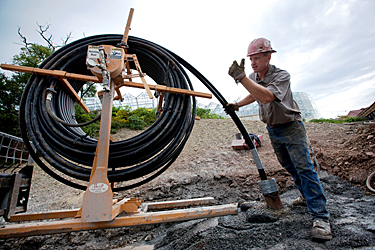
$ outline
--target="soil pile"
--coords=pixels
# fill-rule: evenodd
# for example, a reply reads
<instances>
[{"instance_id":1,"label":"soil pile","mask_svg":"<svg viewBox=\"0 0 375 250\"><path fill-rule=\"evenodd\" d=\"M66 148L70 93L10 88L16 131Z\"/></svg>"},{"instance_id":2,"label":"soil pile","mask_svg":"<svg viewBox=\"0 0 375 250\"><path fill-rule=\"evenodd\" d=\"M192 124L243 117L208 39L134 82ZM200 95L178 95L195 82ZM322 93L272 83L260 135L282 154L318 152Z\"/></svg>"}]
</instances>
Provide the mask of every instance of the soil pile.
<instances>
[{"instance_id":1,"label":"soil pile","mask_svg":"<svg viewBox=\"0 0 375 250\"><path fill-rule=\"evenodd\" d=\"M258 121L242 121L249 132L263 136L262 146L257 148L268 178L276 178L284 208L278 211L268 209L258 185L259 175L249 150L232 150L231 143L238 131L232 120L201 120L196 122L192 133L180 156L166 172L149 183L132 190L114 194L115 197L141 197L146 201L160 201L207 197L214 197L216 204L236 203L242 199L250 202L249 211L239 211L238 215L176 223L69 233L1 240L0 249L131 249L138 246L160 249L372 249L375 245L373 226L375 222L375 196L368 191L365 185L366 177L375 170L375 125L362 123L345 125L305 123L306 130L321 167L329 173L329 177L321 180L328 200L333 236L332 240L324 243L311 241L310 229L312 222L306 207L291 208L291 201L299 195L290 176L278 163L269 140L264 124ZM82 204L82 192L65 186L52 179L36 166L28 212L37 212L49 210L79 208ZM112 135L117 141L133 136L140 131L124 130Z\"/></svg>"},{"instance_id":2,"label":"soil pile","mask_svg":"<svg viewBox=\"0 0 375 250\"><path fill-rule=\"evenodd\" d=\"M352 135L348 138L341 138L338 145L336 145L335 150L327 150L323 152L320 147L320 151L317 155L320 163L321 161L322 168L327 169L329 173L336 175L344 179L348 180L352 183L359 186L364 186L367 176L375 170L375 145L374 141L375 133L375 124L370 124L368 125L359 125L355 126L349 125L349 129L344 132Z\"/></svg>"}]
</instances>

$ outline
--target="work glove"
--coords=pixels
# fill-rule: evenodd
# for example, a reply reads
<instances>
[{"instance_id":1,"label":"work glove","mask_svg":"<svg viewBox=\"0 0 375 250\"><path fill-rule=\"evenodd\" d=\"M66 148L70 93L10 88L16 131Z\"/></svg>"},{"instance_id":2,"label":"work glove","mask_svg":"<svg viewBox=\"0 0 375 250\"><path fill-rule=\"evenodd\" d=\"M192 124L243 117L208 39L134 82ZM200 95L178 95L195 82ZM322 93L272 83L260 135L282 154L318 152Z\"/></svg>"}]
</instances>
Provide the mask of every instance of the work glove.
<instances>
[{"instance_id":1,"label":"work glove","mask_svg":"<svg viewBox=\"0 0 375 250\"><path fill-rule=\"evenodd\" d=\"M230 107L232 107L235 111L239 111L239 107L237 103L229 103L225 106ZM226 108L224 109L226 114L228 115L227 109Z\"/></svg>"},{"instance_id":2,"label":"work glove","mask_svg":"<svg viewBox=\"0 0 375 250\"><path fill-rule=\"evenodd\" d=\"M259 146L260 147L261 147L261 143L260 139L257 135L250 133L249 132L249 137L250 135L251 140L255 140Z\"/></svg>"},{"instance_id":3,"label":"work glove","mask_svg":"<svg viewBox=\"0 0 375 250\"><path fill-rule=\"evenodd\" d=\"M246 72L245 74L244 69L245 59L243 59L242 58L241 63L239 66L236 60L234 61L229 69L228 74L233 77L236 82L237 83L241 81L246 75Z\"/></svg>"}]
</instances>

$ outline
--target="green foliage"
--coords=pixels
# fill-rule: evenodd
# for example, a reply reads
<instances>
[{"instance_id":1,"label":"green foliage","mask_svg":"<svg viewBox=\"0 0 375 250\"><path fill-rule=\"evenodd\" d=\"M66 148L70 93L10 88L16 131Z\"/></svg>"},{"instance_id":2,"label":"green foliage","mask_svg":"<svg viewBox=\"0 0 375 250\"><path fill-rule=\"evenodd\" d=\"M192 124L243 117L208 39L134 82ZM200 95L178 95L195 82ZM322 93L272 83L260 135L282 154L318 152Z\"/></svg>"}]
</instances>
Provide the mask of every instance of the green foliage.
<instances>
[{"instance_id":1,"label":"green foliage","mask_svg":"<svg viewBox=\"0 0 375 250\"><path fill-rule=\"evenodd\" d=\"M98 114L98 112L91 112L87 114L83 109L82 107L77 104L75 104L75 116L77 123L83 123L91 120L95 118ZM85 132L85 133L92 137L98 136L98 134L100 127L100 120L86 126L80 128Z\"/></svg>"},{"instance_id":2,"label":"green foliage","mask_svg":"<svg viewBox=\"0 0 375 250\"><path fill-rule=\"evenodd\" d=\"M0 74L0 118L1 122L0 127L0 131L17 136L20 136L18 121L19 105L24 88L31 74L15 72L10 78L1 73ZM13 64L21 66L36 67L52 53L54 49L37 44L31 43L24 47L23 47L18 55L13 56Z\"/></svg>"},{"instance_id":3,"label":"green foliage","mask_svg":"<svg viewBox=\"0 0 375 250\"><path fill-rule=\"evenodd\" d=\"M146 123L141 117L136 114L134 114L128 117L129 121L128 125L127 126L131 129L137 130L141 130L145 128L147 124Z\"/></svg>"},{"instance_id":4,"label":"green foliage","mask_svg":"<svg viewBox=\"0 0 375 250\"><path fill-rule=\"evenodd\" d=\"M366 118L358 117L345 116L341 116L335 119L313 119L308 122L321 123L336 123L338 124L349 123L361 121L366 121Z\"/></svg>"},{"instance_id":5,"label":"green foliage","mask_svg":"<svg viewBox=\"0 0 375 250\"><path fill-rule=\"evenodd\" d=\"M13 56L13 64L21 66L34 67L38 67L40 63L41 63L50 55L54 52L54 49L52 48L34 43L32 43L20 49L20 54ZM30 73L25 73L17 72L12 75L11 79L15 82L19 84L23 91L23 89L31 75Z\"/></svg>"},{"instance_id":6,"label":"green foliage","mask_svg":"<svg viewBox=\"0 0 375 250\"><path fill-rule=\"evenodd\" d=\"M136 129L140 130L144 129L152 124L155 120L156 114L156 108L150 109L142 107L133 110L128 106L124 106L126 107L120 107L116 109L113 109L112 116L112 123L115 124L120 127L126 127L132 129Z\"/></svg>"},{"instance_id":7,"label":"green foliage","mask_svg":"<svg viewBox=\"0 0 375 250\"><path fill-rule=\"evenodd\" d=\"M8 78L2 73L0 73L0 121L1 119L0 127L0 131L17 136L21 135L18 127L18 107L24 86L24 84L17 84L12 78Z\"/></svg>"},{"instance_id":8,"label":"green foliage","mask_svg":"<svg viewBox=\"0 0 375 250\"><path fill-rule=\"evenodd\" d=\"M213 113L212 114L210 109L197 108L196 113L196 115L202 119L225 119L225 117L224 117Z\"/></svg>"},{"instance_id":9,"label":"green foliage","mask_svg":"<svg viewBox=\"0 0 375 250\"><path fill-rule=\"evenodd\" d=\"M145 122L146 126L149 126L154 123L156 115L156 110L155 108L151 109L146 108L142 107L140 107L131 112L131 116L135 115L136 116L137 116L142 120Z\"/></svg>"},{"instance_id":10,"label":"green foliage","mask_svg":"<svg viewBox=\"0 0 375 250\"><path fill-rule=\"evenodd\" d=\"M362 121L366 121L366 118L360 117L347 117L345 120L347 123L356 122Z\"/></svg>"},{"instance_id":11,"label":"green foliage","mask_svg":"<svg viewBox=\"0 0 375 250\"><path fill-rule=\"evenodd\" d=\"M155 120L156 114L156 109L138 108L133 110L128 106L123 107L112 107L112 113L111 132L114 132L122 128L127 128L137 130L141 130L153 124ZM88 114L78 105L75 105L75 116L78 123L85 122L91 120L96 117L96 113L91 114L92 112ZM97 137L100 129L100 121L96 122L80 128L91 137Z\"/></svg>"},{"instance_id":12,"label":"green foliage","mask_svg":"<svg viewBox=\"0 0 375 250\"><path fill-rule=\"evenodd\" d=\"M81 106L76 103L75 104L75 116L78 123L82 123L87 122L95 118L98 114L98 112L94 111L95 112L86 113ZM86 86L89 84L86 84L80 91L80 95L83 99L85 98L94 96L96 93L96 89L95 85ZM99 130L100 126L100 120L92 124L87 125L84 131L90 135L95 133L96 130Z\"/></svg>"},{"instance_id":13,"label":"green foliage","mask_svg":"<svg viewBox=\"0 0 375 250\"><path fill-rule=\"evenodd\" d=\"M97 91L95 84L96 83L87 82L78 93L79 95L82 99L86 98L93 97L96 95Z\"/></svg>"},{"instance_id":14,"label":"green foliage","mask_svg":"<svg viewBox=\"0 0 375 250\"><path fill-rule=\"evenodd\" d=\"M13 64L19 65L21 66L36 67L41 63L50 55L54 52L54 48L52 48L38 44L34 43L31 43L21 48L21 52L17 55L13 56Z\"/></svg>"}]
</instances>

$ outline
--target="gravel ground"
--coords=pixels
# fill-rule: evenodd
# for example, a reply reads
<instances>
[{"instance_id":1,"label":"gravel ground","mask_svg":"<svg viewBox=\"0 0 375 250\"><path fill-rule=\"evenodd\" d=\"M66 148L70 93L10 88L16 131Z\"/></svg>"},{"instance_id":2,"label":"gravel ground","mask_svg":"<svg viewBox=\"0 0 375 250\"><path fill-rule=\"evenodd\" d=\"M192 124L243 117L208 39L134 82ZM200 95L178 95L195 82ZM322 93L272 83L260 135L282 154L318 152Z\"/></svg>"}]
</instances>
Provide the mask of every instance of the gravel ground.
<instances>
[{"instance_id":1,"label":"gravel ground","mask_svg":"<svg viewBox=\"0 0 375 250\"><path fill-rule=\"evenodd\" d=\"M9 239L0 241L0 249L193 249L375 249L375 239L373 226L375 222L375 196L366 187L365 182L368 175L375 170L375 125L358 123L346 125L305 123L308 135L322 169L331 175L321 181L328 199L328 206L331 216L333 239L327 242L315 242L311 240L310 229L312 222L306 207L292 208L290 203L298 194L290 176L278 163L271 147L265 127L260 121L242 121L249 132L263 136L262 146L257 149L268 177L276 179L284 206L282 210L271 210L267 208L258 185L259 176L249 150L232 150L231 143L237 130L232 120L198 120L195 125L192 133L180 156L165 173L149 183L127 192L115 193L115 197L141 197L146 201L158 201L197 198L210 196L215 198L215 204L237 203L241 199L248 201L251 206L247 211L241 211L236 215L190 221L182 223L172 223L112 229L108 229ZM79 208L82 203L83 193L58 183L36 167L34 174L28 212L37 212L50 210ZM118 140L133 136L142 131L133 131L124 129L111 136Z\"/></svg>"}]
</instances>

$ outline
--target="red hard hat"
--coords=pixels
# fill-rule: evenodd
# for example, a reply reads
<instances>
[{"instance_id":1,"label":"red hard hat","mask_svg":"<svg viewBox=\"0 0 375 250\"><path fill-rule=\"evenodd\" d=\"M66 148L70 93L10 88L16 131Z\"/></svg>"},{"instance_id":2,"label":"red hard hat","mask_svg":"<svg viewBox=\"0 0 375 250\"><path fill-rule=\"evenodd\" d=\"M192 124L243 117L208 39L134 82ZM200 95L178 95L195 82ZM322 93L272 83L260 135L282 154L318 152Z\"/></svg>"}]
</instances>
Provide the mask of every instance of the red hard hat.
<instances>
[{"instance_id":1,"label":"red hard hat","mask_svg":"<svg viewBox=\"0 0 375 250\"><path fill-rule=\"evenodd\" d=\"M250 43L250 44L248 48L248 56L250 56L256 54L268 52L274 53L276 51L272 49L270 41L264 38L259 38L254 40Z\"/></svg>"}]
</instances>

